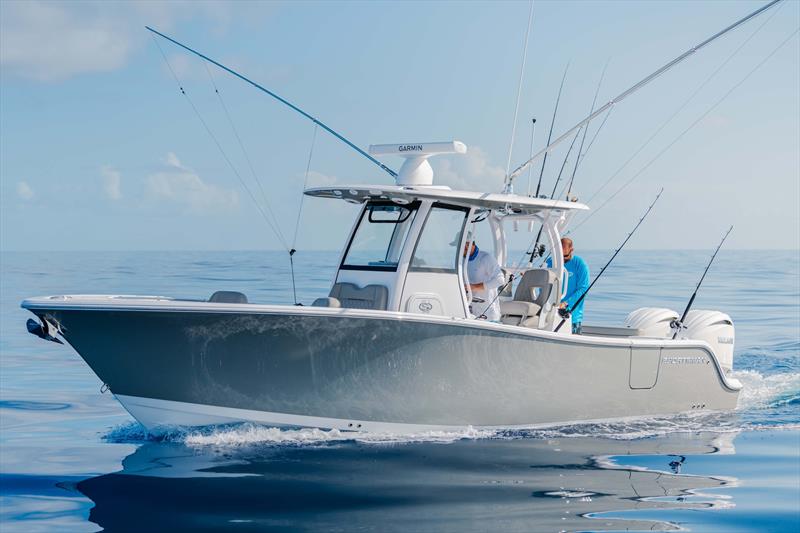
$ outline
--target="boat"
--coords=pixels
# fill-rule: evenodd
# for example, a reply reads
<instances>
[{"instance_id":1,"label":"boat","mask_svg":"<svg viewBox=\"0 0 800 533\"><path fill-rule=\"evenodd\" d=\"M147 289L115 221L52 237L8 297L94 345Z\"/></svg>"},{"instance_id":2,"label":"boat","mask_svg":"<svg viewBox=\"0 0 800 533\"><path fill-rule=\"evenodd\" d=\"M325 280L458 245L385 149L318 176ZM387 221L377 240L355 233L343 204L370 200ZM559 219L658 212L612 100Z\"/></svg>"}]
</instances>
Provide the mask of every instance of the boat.
<instances>
[{"instance_id":1,"label":"boat","mask_svg":"<svg viewBox=\"0 0 800 533\"><path fill-rule=\"evenodd\" d=\"M445 153L465 153L466 145L454 142L371 146L371 154L397 154L407 157L394 184L346 185L306 189L308 196L361 205L328 294L305 306L250 303L243 293L219 291L204 302L152 296L74 295L31 298L21 303L40 320L30 330L70 344L133 417L150 430L172 426L196 426L246 421L275 426L333 428L341 430L408 432L463 428L514 428L735 408L741 385L731 374L735 328L729 316L717 311L691 311L677 339L672 338L678 313L663 309L636 309L620 327L583 326L581 334L573 334L570 326L557 329L565 274L560 238L575 214L589 208L581 203L511 194L462 191L434 185L428 157ZM464 248L481 224L489 227L494 257L520 280L500 297L502 319L495 323L472 313ZM506 232L530 222L540 224L553 260L551 268L510 267Z\"/></svg>"},{"instance_id":2,"label":"boat","mask_svg":"<svg viewBox=\"0 0 800 533\"><path fill-rule=\"evenodd\" d=\"M250 302L243 293L219 290L203 301L157 296L107 295L69 295L28 298L20 304L39 319L28 319L28 330L39 337L71 345L130 414L149 430L175 426L201 426L245 421L280 427L311 427L349 431L406 432L476 428L520 428L735 409L742 384L732 375L735 328L730 316L717 310L690 310L694 295L682 314L663 308L635 308L618 327L584 325L573 333L569 313L559 309L566 283L561 239L575 216L589 207L577 201L515 194L512 181L536 160L615 105L702 48L780 2L773 0L677 57L594 111L507 175L502 192L455 190L436 184L429 157L465 154L468 147L459 141L373 145L365 151L294 104L230 68L151 28L146 29L259 89L310 120L389 174L395 182L307 188L304 195L360 205L329 290L310 305L280 305ZM488 249L507 278L498 295L500 319L491 321L481 309L494 304L471 293L466 249L479 231L490 235ZM508 233L521 226L538 227L551 262L514 261L509 258ZM397 173L376 158L390 156L405 158Z\"/></svg>"}]
</instances>

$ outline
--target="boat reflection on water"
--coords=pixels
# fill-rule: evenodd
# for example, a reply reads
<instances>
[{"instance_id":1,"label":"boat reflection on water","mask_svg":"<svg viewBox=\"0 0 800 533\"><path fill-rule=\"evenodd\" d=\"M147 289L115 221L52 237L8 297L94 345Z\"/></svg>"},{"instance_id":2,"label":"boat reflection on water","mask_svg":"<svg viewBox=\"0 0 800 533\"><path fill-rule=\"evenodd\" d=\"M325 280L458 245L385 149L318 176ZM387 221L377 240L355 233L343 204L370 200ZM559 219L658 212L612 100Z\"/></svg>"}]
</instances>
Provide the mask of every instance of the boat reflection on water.
<instances>
[{"instance_id":1,"label":"boat reflection on water","mask_svg":"<svg viewBox=\"0 0 800 533\"><path fill-rule=\"evenodd\" d=\"M705 491L737 484L734 478L682 474L695 455L732 454L734 433L722 434L689 434L633 440L593 438L516 438L466 439L446 444L429 442L376 444L342 440L311 445L261 443L241 446L196 445L170 441L145 443L123 461L122 471L83 480L77 488L95 503L88 519L108 530L274 530L485 531L571 531L668 530L679 529L675 523L639 519L635 512L611 519L604 513L727 507L727 496L720 491ZM648 467L634 466L645 455Z\"/></svg>"}]
</instances>

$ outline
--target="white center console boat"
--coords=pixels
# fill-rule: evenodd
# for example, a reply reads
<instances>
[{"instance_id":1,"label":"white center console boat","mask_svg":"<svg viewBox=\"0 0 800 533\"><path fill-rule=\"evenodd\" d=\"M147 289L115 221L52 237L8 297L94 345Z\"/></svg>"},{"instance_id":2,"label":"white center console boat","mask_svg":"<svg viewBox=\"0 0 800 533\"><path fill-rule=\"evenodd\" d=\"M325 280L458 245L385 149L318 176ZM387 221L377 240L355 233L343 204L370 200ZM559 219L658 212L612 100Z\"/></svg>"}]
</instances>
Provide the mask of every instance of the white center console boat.
<instances>
[{"instance_id":1,"label":"white center console boat","mask_svg":"<svg viewBox=\"0 0 800 533\"><path fill-rule=\"evenodd\" d=\"M41 337L69 342L135 419L150 429L172 425L190 426L246 421L278 426L307 426L347 430L398 431L474 427L510 428L735 408L741 384L730 376L735 328L727 315L714 311L692 311L674 341L671 324L679 315L667 309L640 309L632 312L624 326L613 328L584 326L582 334L573 334L568 326L556 330L565 272L559 239L575 213L589 208L579 203L499 193L466 192L433 185L429 155L466 152L465 145L457 142L372 146L373 155L399 154L407 157L394 185L340 186L308 189L306 195L362 205L329 291L308 307L249 303L244 294L220 292L203 302L144 296L52 296L27 299L21 304L40 319L28 328ZM475 224L489 225L495 259L519 280L500 296L502 319L496 323L472 315L464 249ZM506 234L510 224L539 224L553 257L551 268L523 268L509 263Z\"/></svg>"}]
</instances>

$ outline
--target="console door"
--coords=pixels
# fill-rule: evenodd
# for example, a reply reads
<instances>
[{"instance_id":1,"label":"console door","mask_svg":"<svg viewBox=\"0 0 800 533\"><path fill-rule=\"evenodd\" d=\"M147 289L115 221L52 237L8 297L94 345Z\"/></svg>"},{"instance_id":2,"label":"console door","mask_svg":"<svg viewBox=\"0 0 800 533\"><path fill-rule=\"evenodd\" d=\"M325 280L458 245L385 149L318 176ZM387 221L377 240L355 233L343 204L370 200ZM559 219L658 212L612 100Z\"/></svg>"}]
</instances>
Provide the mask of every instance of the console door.
<instances>
[{"instance_id":1,"label":"console door","mask_svg":"<svg viewBox=\"0 0 800 533\"><path fill-rule=\"evenodd\" d=\"M459 275L461 258L463 254L463 234L467 219L469 208L438 203L433 203L426 215L425 221L416 243L409 263L400 304L400 311L415 313L457 317L467 317L463 293L464 289Z\"/></svg>"}]
</instances>

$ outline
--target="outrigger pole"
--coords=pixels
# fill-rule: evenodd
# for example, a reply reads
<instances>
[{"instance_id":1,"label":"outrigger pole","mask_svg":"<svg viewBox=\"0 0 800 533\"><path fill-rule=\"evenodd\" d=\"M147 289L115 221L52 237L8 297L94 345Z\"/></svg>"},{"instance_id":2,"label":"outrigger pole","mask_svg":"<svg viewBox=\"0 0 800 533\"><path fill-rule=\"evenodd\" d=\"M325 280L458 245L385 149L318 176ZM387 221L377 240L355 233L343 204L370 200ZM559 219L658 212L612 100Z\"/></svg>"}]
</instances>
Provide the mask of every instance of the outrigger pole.
<instances>
[{"instance_id":1,"label":"outrigger pole","mask_svg":"<svg viewBox=\"0 0 800 533\"><path fill-rule=\"evenodd\" d=\"M774 0L749 14L703 41L661 67L612 99L604 105L593 112L587 117L562 134L555 140L518 167L506 177L505 190L511 190L513 180L538 158L548 153L578 129L587 124L616 104L620 102L692 55L714 41L741 25L772 7L783 0Z\"/></svg>"},{"instance_id":2,"label":"outrigger pole","mask_svg":"<svg viewBox=\"0 0 800 533\"><path fill-rule=\"evenodd\" d=\"M733 229L733 226L730 227L724 236L713 254L690 299L680 319L672 322L670 326L675 329L672 339L676 339L681 329L689 311L691 308L694 302L700 287L710 268L723 244Z\"/></svg>"},{"instance_id":3,"label":"outrigger pole","mask_svg":"<svg viewBox=\"0 0 800 533\"><path fill-rule=\"evenodd\" d=\"M397 178L397 172L388 167L357 146L352 142L316 118L301 109L287 100L252 80L230 68L166 35L148 26L144 26L147 30L171 42L206 61L211 63L269 95L313 122L379 167L394 178Z\"/></svg>"},{"instance_id":4,"label":"outrigger pole","mask_svg":"<svg viewBox=\"0 0 800 533\"><path fill-rule=\"evenodd\" d=\"M573 306L569 306L563 309L559 309L559 315L563 318L554 330L557 333L570 316L573 309L579 305L584 300L586 296L615 258L634 234L648 215L662 194L664 189L662 187L658 194L636 225L617 249L589 286L578 299Z\"/></svg>"}]
</instances>

